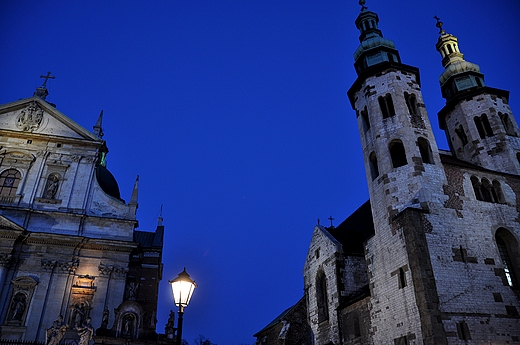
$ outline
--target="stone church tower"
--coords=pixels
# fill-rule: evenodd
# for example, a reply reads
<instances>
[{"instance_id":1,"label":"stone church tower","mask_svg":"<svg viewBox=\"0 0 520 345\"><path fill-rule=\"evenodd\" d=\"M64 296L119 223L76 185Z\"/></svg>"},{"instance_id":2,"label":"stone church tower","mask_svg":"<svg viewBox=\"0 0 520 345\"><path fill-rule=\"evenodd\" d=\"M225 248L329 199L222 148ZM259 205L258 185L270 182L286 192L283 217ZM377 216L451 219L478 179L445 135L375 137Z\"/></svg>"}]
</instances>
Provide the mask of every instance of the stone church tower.
<instances>
[{"instance_id":1,"label":"stone church tower","mask_svg":"<svg viewBox=\"0 0 520 345\"><path fill-rule=\"evenodd\" d=\"M506 344L520 341L520 145L519 130L508 104L509 92L485 86L484 77L477 65L464 60L456 37L446 32L438 20L440 35L437 45L445 69L439 79L446 106L438 113L440 126L446 131L450 148L449 152L438 149L422 97L419 70L403 63L394 42L382 36L377 13L369 11L361 0L362 9L355 23L360 32L360 44L354 55L357 79L347 93L358 122L370 199L337 227L315 226L304 269L304 277L308 319L316 344L482 344Z\"/></svg>"},{"instance_id":2,"label":"stone church tower","mask_svg":"<svg viewBox=\"0 0 520 345\"><path fill-rule=\"evenodd\" d=\"M109 344L112 337L130 340L156 337L155 329L158 287L162 272L162 251L164 229L160 221L155 232L137 231L138 183L137 178L128 204L121 198L117 182L106 166L107 145L103 138L102 113L91 133L57 110L54 104L47 101L46 76L46 82L31 97L0 106L0 340L48 342L52 344L78 342L82 331L87 336L97 329L97 339Z\"/></svg>"}]
</instances>

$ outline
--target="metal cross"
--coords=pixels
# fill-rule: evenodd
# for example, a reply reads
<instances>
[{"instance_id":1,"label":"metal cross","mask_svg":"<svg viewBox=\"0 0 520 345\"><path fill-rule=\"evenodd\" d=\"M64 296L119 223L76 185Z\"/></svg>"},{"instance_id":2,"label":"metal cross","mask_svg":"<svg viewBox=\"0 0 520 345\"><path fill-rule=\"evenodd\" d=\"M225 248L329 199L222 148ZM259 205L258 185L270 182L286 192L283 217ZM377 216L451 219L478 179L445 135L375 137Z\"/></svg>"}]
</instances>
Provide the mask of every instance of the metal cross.
<instances>
[{"instance_id":1,"label":"metal cross","mask_svg":"<svg viewBox=\"0 0 520 345\"><path fill-rule=\"evenodd\" d=\"M329 219L331 223L331 227L333 227L333 222L331 222L335 219L331 216L327 219Z\"/></svg>"},{"instance_id":2,"label":"metal cross","mask_svg":"<svg viewBox=\"0 0 520 345\"><path fill-rule=\"evenodd\" d=\"M42 86L43 87L45 87L48 80L49 79L55 79L55 76L50 76L51 72L49 71L46 76L41 75L40 78L44 78L45 80Z\"/></svg>"},{"instance_id":3,"label":"metal cross","mask_svg":"<svg viewBox=\"0 0 520 345\"><path fill-rule=\"evenodd\" d=\"M440 28L439 29L439 33L441 34L444 33L443 27L442 29L443 23L439 20L441 19L437 16L432 17L435 19L436 19L437 23L436 22L436 27Z\"/></svg>"}]
</instances>

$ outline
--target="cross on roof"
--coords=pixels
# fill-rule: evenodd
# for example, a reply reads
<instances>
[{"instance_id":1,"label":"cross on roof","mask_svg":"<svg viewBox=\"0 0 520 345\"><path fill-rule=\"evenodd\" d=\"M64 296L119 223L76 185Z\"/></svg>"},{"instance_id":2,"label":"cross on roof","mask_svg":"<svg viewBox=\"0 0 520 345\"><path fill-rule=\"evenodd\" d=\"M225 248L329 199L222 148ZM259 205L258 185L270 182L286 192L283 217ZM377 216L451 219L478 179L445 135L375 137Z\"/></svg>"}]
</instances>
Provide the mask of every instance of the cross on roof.
<instances>
[{"instance_id":1,"label":"cross on roof","mask_svg":"<svg viewBox=\"0 0 520 345\"><path fill-rule=\"evenodd\" d=\"M331 216L327 219L329 219L331 223L331 227L333 227L333 222L334 218Z\"/></svg>"},{"instance_id":2,"label":"cross on roof","mask_svg":"<svg viewBox=\"0 0 520 345\"><path fill-rule=\"evenodd\" d=\"M49 71L46 76L41 75L40 78L44 78L45 80L42 86L42 88L45 88L46 84L49 78L50 79L55 79L55 76L50 76L51 72Z\"/></svg>"}]
</instances>

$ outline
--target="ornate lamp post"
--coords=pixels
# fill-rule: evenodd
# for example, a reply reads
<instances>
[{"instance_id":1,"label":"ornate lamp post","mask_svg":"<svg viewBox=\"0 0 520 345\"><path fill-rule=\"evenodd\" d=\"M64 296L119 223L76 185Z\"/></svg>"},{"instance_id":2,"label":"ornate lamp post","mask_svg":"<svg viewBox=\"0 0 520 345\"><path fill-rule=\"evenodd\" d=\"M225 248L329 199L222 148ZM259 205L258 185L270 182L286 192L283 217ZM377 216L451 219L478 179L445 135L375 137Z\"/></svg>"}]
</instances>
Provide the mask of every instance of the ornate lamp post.
<instances>
[{"instance_id":1,"label":"ornate lamp post","mask_svg":"<svg viewBox=\"0 0 520 345\"><path fill-rule=\"evenodd\" d=\"M193 292L197 286L195 282L190 277L185 268L175 279L169 281L171 286L175 305L179 307L178 316L177 343L177 345L181 345L182 337L182 328L184 308L188 306Z\"/></svg>"}]
</instances>

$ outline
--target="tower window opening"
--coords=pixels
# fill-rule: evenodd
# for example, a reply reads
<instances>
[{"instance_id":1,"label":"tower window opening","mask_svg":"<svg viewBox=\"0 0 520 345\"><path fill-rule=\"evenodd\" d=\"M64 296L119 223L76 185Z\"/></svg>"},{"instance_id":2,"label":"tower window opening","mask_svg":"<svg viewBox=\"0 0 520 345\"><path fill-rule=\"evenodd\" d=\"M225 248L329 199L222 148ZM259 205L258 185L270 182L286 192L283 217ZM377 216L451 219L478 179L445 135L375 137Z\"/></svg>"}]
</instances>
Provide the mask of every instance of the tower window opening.
<instances>
[{"instance_id":1,"label":"tower window opening","mask_svg":"<svg viewBox=\"0 0 520 345\"><path fill-rule=\"evenodd\" d=\"M417 102L415 94L409 94L406 92L404 93L405 99L405 101L408 108L409 113L412 115L416 115L417 113Z\"/></svg>"},{"instance_id":2,"label":"tower window opening","mask_svg":"<svg viewBox=\"0 0 520 345\"><path fill-rule=\"evenodd\" d=\"M476 116L474 119L475 124L477 128L480 138L483 139L486 137L490 137L494 135L489 122L486 114L482 114L481 116Z\"/></svg>"},{"instance_id":3,"label":"tower window opening","mask_svg":"<svg viewBox=\"0 0 520 345\"><path fill-rule=\"evenodd\" d=\"M391 143L389 148L393 166L395 168L403 166L407 164L406 154L405 151L404 146L401 141L397 140Z\"/></svg>"},{"instance_id":4,"label":"tower window opening","mask_svg":"<svg viewBox=\"0 0 520 345\"><path fill-rule=\"evenodd\" d=\"M0 196L14 196L16 192L18 186L21 179L21 174L18 170L14 169L7 169L0 174Z\"/></svg>"},{"instance_id":5,"label":"tower window opening","mask_svg":"<svg viewBox=\"0 0 520 345\"><path fill-rule=\"evenodd\" d=\"M498 251L502 262L507 285L513 288L519 288L517 277L518 269L518 262L519 252L518 243L516 239L508 230L503 228L499 228L495 234L495 238L497 246Z\"/></svg>"},{"instance_id":6,"label":"tower window opening","mask_svg":"<svg viewBox=\"0 0 520 345\"><path fill-rule=\"evenodd\" d=\"M448 44L447 46L449 54L453 53L453 51L452 46Z\"/></svg>"},{"instance_id":7,"label":"tower window opening","mask_svg":"<svg viewBox=\"0 0 520 345\"><path fill-rule=\"evenodd\" d=\"M476 176L472 176L470 179L474 190L476 199L480 201L483 201L495 203L505 203L505 198L499 181L495 180L492 182L485 178L479 180Z\"/></svg>"},{"instance_id":8,"label":"tower window opening","mask_svg":"<svg viewBox=\"0 0 520 345\"><path fill-rule=\"evenodd\" d=\"M427 164L433 164L432 153L432 151L429 143L427 139L422 138L418 138L417 145L418 145L422 161Z\"/></svg>"},{"instance_id":9,"label":"tower window opening","mask_svg":"<svg viewBox=\"0 0 520 345\"><path fill-rule=\"evenodd\" d=\"M363 127L365 134L370 128L370 123L368 113L366 105L363 110L360 112L361 116Z\"/></svg>"},{"instance_id":10,"label":"tower window opening","mask_svg":"<svg viewBox=\"0 0 520 345\"><path fill-rule=\"evenodd\" d=\"M492 202L494 202L493 197L492 189L491 185L487 179L482 179L481 184L481 192L482 190L483 201Z\"/></svg>"},{"instance_id":11,"label":"tower window opening","mask_svg":"<svg viewBox=\"0 0 520 345\"><path fill-rule=\"evenodd\" d=\"M493 180L492 184L493 188L496 198L496 202L499 203L505 203L505 198L502 191L500 183L496 180Z\"/></svg>"},{"instance_id":12,"label":"tower window opening","mask_svg":"<svg viewBox=\"0 0 520 345\"><path fill-rule=\"evenodd\" d=\"M372 152L369 157L369 163L372 180L374 180L379 176L379 172L377 158L375 152Z\"/></svg>"},{"instance_id":13,"label":"tower window opening","mask_svg":"<svg viewBox=\"0 0 520 345\"><path fill-rule=\"evenodd\" d=\"M455 127L455 132L459 138L462 144L462 146L465 146L468 142L467 136L462 125L459 125L456 129Z\"/></svg>"},{"instance_id":14,"label":"tower window opening","mask_svg":"<svg viewBox=\"0 0 520 345\"><path fill-rule=\"evenodd\" d=\"M510 118L508 114L504 114L500 112L498 113L502 123L507 135L514 136L516 136L516 134L512 123Z\"/></svg>"},{"instance_id":15,"label":"tower window opening","mask_svg":"<svg viewBox=\"0 0 520 345\"><path fill-rule=\"evenodd\" d=\"M378 99L380 107L382 112L383 118L386 118L391 117L395 115L395 111L391 95L390 94L386 94L383 98L381 95Z\"/></svg>"}]
</instances>

